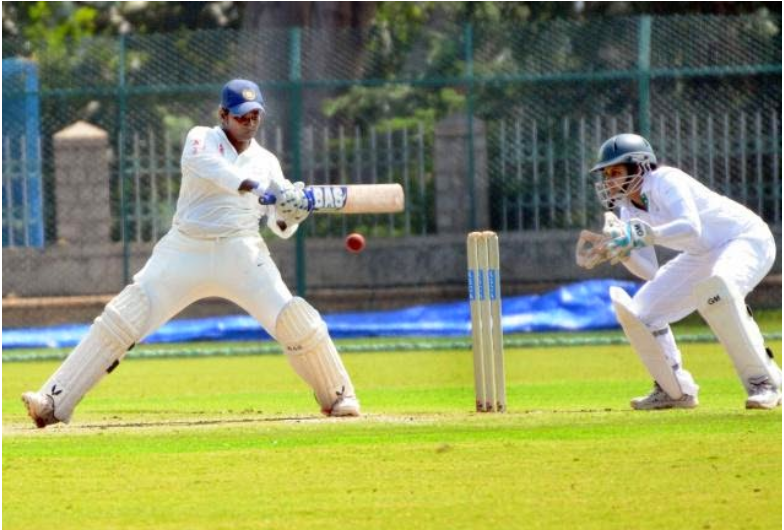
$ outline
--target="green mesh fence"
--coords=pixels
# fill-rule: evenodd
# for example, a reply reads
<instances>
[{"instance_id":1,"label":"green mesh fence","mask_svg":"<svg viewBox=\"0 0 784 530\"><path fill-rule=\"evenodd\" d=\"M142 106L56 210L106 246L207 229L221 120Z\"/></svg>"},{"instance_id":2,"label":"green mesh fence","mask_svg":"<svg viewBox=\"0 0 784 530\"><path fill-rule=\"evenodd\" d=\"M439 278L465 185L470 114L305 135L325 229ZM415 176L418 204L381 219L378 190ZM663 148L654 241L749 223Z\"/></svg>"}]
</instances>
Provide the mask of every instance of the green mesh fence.
<instances>
[{"instance_id":1,"label":"green mesh fence","mask_svg":"<svg viewBox=\"0 0 784 530\"><path fill-rule=\"evenodd\" d=\"M23 134L4 135L4 294L25 297L116 293L144 263L154 244L169 228L179 188L179 160L184 134L194 125L216 125L219 89L229 78L246 77L260 81L269 112L258 140L281 159L288 178L314 183L401 183L407 192L404 214L314 217L305 226L295 247L279 256L286 280L300 291L398 290L409 303L431 299L432 289L449 286L451 296L461 295L464 266L459 253L466 230L490 228L501 233L502 253L513 260L536 234L572 231L599 224L600 208L587 173L599 142L614 133L633 130L648 135L659 157L749 206L773 226L781 224L781 18L682 16L562 20L522 25L465 26L444 21L393 31L378 27L363 30L267 29L260 31L218 30L86 39L49 50L16 39L3 39L3 62L24 58L36 65L37 87L6 83L3 98L28 97L38 105L39 167L21 159ZM305 249L339 247L342 236L354 230L370 236L380 250L376 258L306 258ZM8 235L32 222L25 197L37 167L41 168L43 244L38 247ZM575 269L553 272L553 256L544 252L524 273L506 269L505 278L520 283L580 280ZM58 156L57 133L81 120L103 131L96 144L67 143ZM15 118L3 113L4 134ZM366 296L356 306L373 306Z\"/></svg>"}]
</instances>

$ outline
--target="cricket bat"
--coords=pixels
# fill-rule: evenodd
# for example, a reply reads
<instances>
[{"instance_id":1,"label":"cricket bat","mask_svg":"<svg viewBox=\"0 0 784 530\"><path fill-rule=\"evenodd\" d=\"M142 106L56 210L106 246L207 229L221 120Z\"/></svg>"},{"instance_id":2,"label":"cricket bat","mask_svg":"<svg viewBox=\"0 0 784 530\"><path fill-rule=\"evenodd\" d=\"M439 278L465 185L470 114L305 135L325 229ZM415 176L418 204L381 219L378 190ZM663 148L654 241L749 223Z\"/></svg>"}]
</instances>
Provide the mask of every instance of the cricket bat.
<instances>
[{"instance_id":1,"label":"cricket bat","mask_svg":"<svg viewBox=\"0 0 784 530\"><path fill-rule=\"evenodd\" d=\"M358 184L354 185L318 185L306 186L304 191L313 206L313 213L350 214L373 214L402 212L405 206L404 191L400 184ZM273 193L267 193L258 200L263 205L275 205L276 199Z\"/></svg>"}]
</instances>

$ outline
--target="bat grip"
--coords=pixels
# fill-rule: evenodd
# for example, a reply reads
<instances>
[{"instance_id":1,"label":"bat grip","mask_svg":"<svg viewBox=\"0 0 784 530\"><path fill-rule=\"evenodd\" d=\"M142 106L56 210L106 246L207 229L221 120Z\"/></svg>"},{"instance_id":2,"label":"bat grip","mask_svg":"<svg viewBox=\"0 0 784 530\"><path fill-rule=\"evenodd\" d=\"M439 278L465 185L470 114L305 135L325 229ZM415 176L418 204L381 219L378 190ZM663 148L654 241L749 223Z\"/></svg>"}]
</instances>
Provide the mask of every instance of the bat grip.
<instances>
[{"instance_id":1,"label":"bat grip","mask_svg":"<svg viewBox=\"0 0 784 530\"><path fill-rule=\"evenodd\" d=\"M272 193L266 193L261 196L260 196L258 200L261 205L272 205L276 203L276 198L274 194Z\"/></svg>"},{"instance_id":2,"label":"bat grip","mask_svg":"<svg viewBox=\"0 0 784 530\"><path fill-rule=\"evenodd\" d=\"M306 187L304 190L304 193L307 199L308 203L308 212L313 212L315 208L315 198L312 189Z\"/></svg>"},{"instance_id":3,"label":"bat grip","mask_svg":"<svg viewBox=\"0 0 784 530\"><path fill-rule=\"evenodd\" d=\"M276 202L276 197L274 193L268 192L260 196L258 200L261 205L274 205ZM305 188L304 193L306 198L308 202L308 211L311 212L315 209L315 198L311 189Z\"/></svg>"}]
</instances>

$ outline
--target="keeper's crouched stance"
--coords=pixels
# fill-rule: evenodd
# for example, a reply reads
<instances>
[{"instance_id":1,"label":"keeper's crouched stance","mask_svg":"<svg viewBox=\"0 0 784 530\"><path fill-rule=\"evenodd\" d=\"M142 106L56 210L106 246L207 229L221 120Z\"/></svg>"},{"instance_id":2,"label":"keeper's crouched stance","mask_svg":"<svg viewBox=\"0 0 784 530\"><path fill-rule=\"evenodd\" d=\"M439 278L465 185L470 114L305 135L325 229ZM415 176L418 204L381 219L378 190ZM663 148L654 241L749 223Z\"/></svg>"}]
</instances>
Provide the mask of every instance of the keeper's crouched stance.
<instances>
[{"instance_id":1,"label":"keeper's crouched stance","mask_svg":"<svg viewBox=\"0 0 784 530\"><path fill-rule=\"evenodd\" d=\"M630 405L635 409L692 408L698 405L698 386L689 372L685 370L669 325L696 311L702 315L730 357L747 394L746 409L771 409L781 404L782 376L745 301L745 297L762 280L772 267L776 254L775 241L766 223L746 207L712 191L682 171L671 167L657 167L657 160L649 143L642 136L623 134L608 139L600 148L597 165L591 170L600 177L596 185L598 196L607 210L619 210L619 217L611 211L606 212L602 234L583 231L577 246L577 264L589 269L603 262L622 263L630 272L647 281L632 299L620 288L611 288L610 297L618 319L632 347L655 381L653 391L649 395L633 399ZM681 253L659 268L653 245L662 245Z\"/></svg>"},{"instance_id":2,"label":"keeper's crouched stance","mask_svg":"<svg viewBox=\"0 0 784 530\"><path fill-rule=\"evenodd\" d=\"M282 346L293 369L313 390L323 414L334 416L358 416L361 410L349 377L319 313L304 300L292 296L259 233L259 222L265 217L268 228L279 237L290 238L313 209L300 183L293 184L284 178L277 158L253 140L265 113L258 85L247 80L232 80L223 87L220 111L221 127L196 127L188 133L182 155L182 183L171 230L159 241L145 267L134 277L134 282L113 298L75 349L38 392L27 392L21 397L37 427L69 421L77 404L106 374L114 370L129 349L189 305L207 296L229 299L251 314ZM271 192L276 197L275 206L260 205L259 198Z\"/></svg>"}]
</instances>

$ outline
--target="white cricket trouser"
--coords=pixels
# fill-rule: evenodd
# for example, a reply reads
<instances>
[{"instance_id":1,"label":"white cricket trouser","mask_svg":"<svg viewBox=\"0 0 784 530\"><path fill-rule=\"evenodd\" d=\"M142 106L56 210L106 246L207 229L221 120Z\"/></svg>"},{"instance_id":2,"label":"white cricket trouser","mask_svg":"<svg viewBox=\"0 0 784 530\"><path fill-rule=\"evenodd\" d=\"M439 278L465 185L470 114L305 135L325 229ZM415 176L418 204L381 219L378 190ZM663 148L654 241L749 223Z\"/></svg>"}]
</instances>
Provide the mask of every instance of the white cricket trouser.
<instances>
[{"instance_id":1,"label":"white cricket trouser","mask_svg":"<svg viewBox=\"0 0 784 530\"><path fill-rule=\"evenodd\" d=\"M735 286L744 297L762 280L772 267L776 256L775 241L769 229L765 229L734 239L707 253L699 255L683 253L664 264L652 280L643 285L633 298L638 317L653 332L673 366L677 366L675 373L685 393L694 395L698 389L690 373L682 368L682 356L669 329L669 324L680 320L697 310L697 303L692 293L696 284L712 276L720 276Z\"/></svg>"},{"instance_id":2,"label":"white cricket trouser","mask_svg":"<svg viewBox=\"0 0 784 530\"><path fill-rule=\"evenodd\" d=\"M701 281L713 276L720 276L735 286L744 297L762 280L772 267L775 260L776 253L775 240L767 227L764 232L745 235L727 242L723 245L707 253L698 255L683 253L664 264L653 279L642 286L633 298L640 319L651 329L657 329L682 319L695 311L697 307L697 303L692 294L694 286Z\"/></svg>"},{"instance_id":3,"label":"white cricket trouser","mask_svg":"<svg viewBox=\"0 0 784 530\"><path fill-rule=\"evenodd\" d=\"M274 337L276 319L285 305L292 299L292 295L282 279L279 270L271 258L267 247L261 236L251 236L210 239L200 239L186 236L173 227L157 244L150 259L141 271L134 276L134 282L142 287L150 299L151 313L143 337L150 334L190 304L207 297L219 297L234 302L258 321L269 334Z\"/></svg>"}]
</instances>

